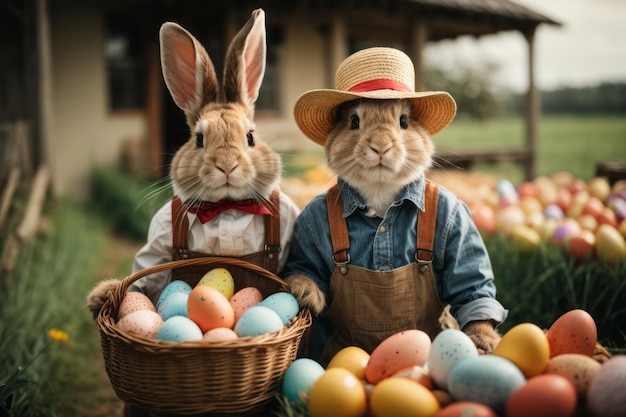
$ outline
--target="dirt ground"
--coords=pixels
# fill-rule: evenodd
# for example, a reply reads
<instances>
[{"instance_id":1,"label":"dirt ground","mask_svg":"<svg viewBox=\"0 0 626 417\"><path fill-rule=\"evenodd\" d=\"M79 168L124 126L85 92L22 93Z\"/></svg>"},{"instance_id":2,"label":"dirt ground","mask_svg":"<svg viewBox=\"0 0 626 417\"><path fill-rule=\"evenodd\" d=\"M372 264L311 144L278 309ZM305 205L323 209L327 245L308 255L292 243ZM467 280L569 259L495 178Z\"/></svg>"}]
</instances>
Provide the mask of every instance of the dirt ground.
<instances>
[{"instance_id":1,"label":"dirt ground","mask_svg":"<svg viewBox=\"0 0 626 417\"><path fill-rule=\"evenodd\" d=\"M93 357L89 359L93 365L93 369L97 374L100 381L97 386L96 390L89 393L91 397L89 403L95 405L89 406L83 406L79 409L77 414L83 417L122 417L124 404L116 395L113 389L106 373L103 355L99 348L93 352ZM96 272L96 282L102 279L114 277L122 279L124 276L118 276L120 272L126 270L130 271L130 263L135 253L143 243L141 242L137 243L127 239L116 236L111 236L106 255L101 265ZM97 329L95 330L94 337L98 337Z\"/></svg>"}]
</instances>

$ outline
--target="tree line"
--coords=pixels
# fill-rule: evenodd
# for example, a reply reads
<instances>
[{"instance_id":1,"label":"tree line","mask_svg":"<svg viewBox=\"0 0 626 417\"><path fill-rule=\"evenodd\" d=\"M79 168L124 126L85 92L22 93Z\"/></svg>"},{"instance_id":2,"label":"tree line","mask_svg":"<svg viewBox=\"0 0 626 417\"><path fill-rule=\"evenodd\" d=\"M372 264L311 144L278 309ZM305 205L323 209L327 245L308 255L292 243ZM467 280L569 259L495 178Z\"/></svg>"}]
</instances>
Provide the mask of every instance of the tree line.
<instances>
[{"instance_id":1,"label":"tree line","mask_svg":"<svg viewBox=\"0 0 626 417\"><path fill-rule=\"evenodd\" d=\"M428 68L426 76L427 89L447 91L454 97L457 103L459 116L480 119L487 119L507 115L520 115L524 113L526 97L524 93L517 93L510 91L503 91L501 87L494 85L492 81L496 66L492 64L487 64L480 68L457 68L453 74L438 68ZM624 82L603 82L593 86L577 87L566 86L551 90L540 91L542 114L555 115L563 114L576 115L626 115L626 81Z\"/></svg>"}]
</instances>

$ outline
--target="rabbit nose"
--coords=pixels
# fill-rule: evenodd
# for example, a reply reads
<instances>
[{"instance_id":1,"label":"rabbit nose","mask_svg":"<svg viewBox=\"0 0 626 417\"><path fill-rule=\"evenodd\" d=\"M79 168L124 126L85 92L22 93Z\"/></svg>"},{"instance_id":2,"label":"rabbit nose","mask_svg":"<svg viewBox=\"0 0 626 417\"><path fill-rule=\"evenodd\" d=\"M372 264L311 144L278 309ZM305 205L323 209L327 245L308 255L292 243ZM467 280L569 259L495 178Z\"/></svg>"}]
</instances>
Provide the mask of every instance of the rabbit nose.
<instances>
[{"instance_id":1,"label":"rabbit nose","mask_svg":"<svg viewBox=\"0 0 626 417\"><path fill-rule=\"evenodd\" d=\"M388 146L384 148L376 146L370 146L370 149L374 152L380 157L378 158L382 158L387 151L392 147L390 146Z\"/></svg>"},{"instance_id":2,"label":"rabbit nose","mask_svg":"<svg viewBox=\"0 0 626 417\"><path fill-rule=\"evenodd\" d=\"M221 165L216 165L216 167L219 171L223 172L226 178L229 178L231 174L239 165L237 162L235 162L229 167L228 167Z\"/></svg>"}]
</instances>

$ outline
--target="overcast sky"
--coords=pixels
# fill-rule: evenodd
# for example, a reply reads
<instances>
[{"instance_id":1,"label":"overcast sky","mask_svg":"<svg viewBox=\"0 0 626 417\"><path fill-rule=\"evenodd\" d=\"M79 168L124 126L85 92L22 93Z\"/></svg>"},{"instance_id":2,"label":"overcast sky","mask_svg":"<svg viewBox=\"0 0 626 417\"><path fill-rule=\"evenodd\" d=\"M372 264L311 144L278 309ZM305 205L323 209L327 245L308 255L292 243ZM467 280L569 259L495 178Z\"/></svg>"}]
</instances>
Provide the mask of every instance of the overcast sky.
<instances>
[{"instance_id":1,"label":"overcast sky","mask_svg":"<svg viewBox=\"0 0 626 417\"><path fill-rule=\"evenodd\" d=\"M538 87L544 89L552 89L562 86L576 86L595 85L602 81L617 81L626 82L626 0L513 0L564 24L560 26L540 25L535 36L536 60L535 74ZM494 82L520 92L527 88L527 44L520 32L504 32L478 39L465 37L452 41L445 41L429 46L427 53L427 62L450 68L456 65L481 65L487 62L496 63L499 68Z\"/></svg>"}]
</instances>

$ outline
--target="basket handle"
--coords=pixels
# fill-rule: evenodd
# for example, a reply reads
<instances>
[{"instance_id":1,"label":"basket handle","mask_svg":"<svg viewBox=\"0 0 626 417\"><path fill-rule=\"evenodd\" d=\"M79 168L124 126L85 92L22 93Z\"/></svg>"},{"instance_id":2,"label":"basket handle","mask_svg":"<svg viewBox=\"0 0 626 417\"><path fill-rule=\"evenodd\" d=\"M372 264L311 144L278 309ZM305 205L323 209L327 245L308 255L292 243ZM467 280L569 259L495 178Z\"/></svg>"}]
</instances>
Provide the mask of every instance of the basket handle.
<instances>
[{"instance_id":1,"label":"basket handle","mask_svg":"<svg viewBox=\"0 0 626 417\"><path fill-rule=\"evenodd\" d=\"M256 273L264 278L278 283L284 290L288 292L289 288L286 283L271 272L255 264L240 259L227 257L199 257L172 261L155 265L151 267L145 268L130 275L125 278L118 284L114 290L109 292L108 297L116 311L119 308L128 288L136 281L146 276L156 273L172 269L191 266L210 266L218 264L231 264L234 266L240 267Z\"/></svg>"}]
</instances>

